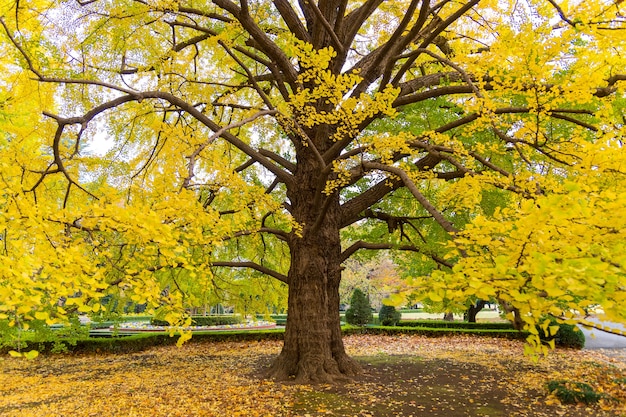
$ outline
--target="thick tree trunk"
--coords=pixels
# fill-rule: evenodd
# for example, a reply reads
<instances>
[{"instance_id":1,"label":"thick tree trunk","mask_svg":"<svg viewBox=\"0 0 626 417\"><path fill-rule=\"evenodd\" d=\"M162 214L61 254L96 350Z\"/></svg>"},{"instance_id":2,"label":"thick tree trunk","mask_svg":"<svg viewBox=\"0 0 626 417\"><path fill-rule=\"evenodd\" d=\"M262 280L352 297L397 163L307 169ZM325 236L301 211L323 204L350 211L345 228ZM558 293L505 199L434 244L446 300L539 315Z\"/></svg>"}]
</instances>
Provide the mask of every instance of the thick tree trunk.
<instances>
[{"instance_id":1,"label":"thick tree trunk","mask_svg":"<svg viewBox=\"0 0 626 417\"><path fill-rule=\"evenodd\" d=\"M288 308L288 313L283 350L270 369L270 377L281 379L295 378L299 382L332 382L347 376L354 375L360 371L359 365L346 354L341 335L339 308L339 295L340 267L337 254L341 247L334 247L325 239L314 241L301 239L301 243L292 246Z\"/></svg>"},{"instance_id":2,"label":"thick tree trunk","mask_svg":"<svg viewBox=\"0 0 626 417\"><path fill-rule=\"evenodd\" d=\"M519 310L511 305L507 301L499 300L500 305L507 314L511 314L513 317L511 321L513 326L516 330L522 330L524 326L524 323L520 314Z\"/></svg>"},{"instance_id":3,"label":"thick tree trunk","mask_svg":"<svg viewBox=\"0 0 626 417\"><path fill-rule=\"evenodd\" d=\"M288 315L283 349L269 370L269 376L278 379L294 378L299 382L333 382L357 374L362 368L346 354L342 340L339 311L339 287L341 276L341 247L339 221L339 200L335 196L330 203L325 205L323 220L319 223L320 209L314 205L315 198L314 185L306 186L308 178L304 176L299 184L301 188L289 196L294 217L303 227L299 235L291 235L289 241L291 263L289 272Z\"/></svg>"},{"instance_id":4,"label":"thick tree trunk","mask_svg":"<svg viewBox=\"0 0 626 417\"><path fill-rule=\"evenodd\" d=\"M465 315L466 320L471 323L475 323L477 314L484 308L487 303L486 301L482 300L478 300L475 305L471 305L466 312Z\"/></svg>"}]
</instances>

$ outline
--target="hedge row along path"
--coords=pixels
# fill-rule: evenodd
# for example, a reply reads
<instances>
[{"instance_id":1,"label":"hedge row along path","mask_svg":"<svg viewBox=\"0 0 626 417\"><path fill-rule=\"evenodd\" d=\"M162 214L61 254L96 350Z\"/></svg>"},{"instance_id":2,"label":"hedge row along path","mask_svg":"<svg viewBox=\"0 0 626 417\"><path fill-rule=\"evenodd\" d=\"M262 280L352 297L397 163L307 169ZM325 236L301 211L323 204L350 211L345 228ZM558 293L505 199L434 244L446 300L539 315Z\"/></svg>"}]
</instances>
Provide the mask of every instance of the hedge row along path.
<instances>
[{"instance_id":1,"label":"hedge row along path","mask_svg":"<svg viewBox=\"0 0 626 417\"><path fill-rule=\"evenodd\" d=\"M280 348L280 341L201 343L189 343L180 348L163 346L132 354L42 355L32 361L5 357L0 360L0 415L8 417L49 416L273 416L357 416L362 417L413 416L619 416L626 412L626 364L599 351L558 350L536 363L523 356L523 342L467 336L428 338L417 336L385 336L355 335L344 338L348 351L362 363L367 372L356 380L340 385L307 386L269 381L260 377ZM594 405L561 405L558 400L547 392L546 381L554 379L586 382L607 398Z\"/></svg>"}]
</instances>

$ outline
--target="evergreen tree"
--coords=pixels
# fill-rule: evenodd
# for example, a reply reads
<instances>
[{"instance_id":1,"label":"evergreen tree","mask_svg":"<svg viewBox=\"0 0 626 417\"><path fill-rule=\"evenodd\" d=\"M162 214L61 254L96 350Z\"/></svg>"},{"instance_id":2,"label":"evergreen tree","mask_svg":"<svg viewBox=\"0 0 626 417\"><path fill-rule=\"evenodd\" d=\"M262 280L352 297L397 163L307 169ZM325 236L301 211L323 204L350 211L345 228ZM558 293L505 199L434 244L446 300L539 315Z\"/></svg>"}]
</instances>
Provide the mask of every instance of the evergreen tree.
<instances>
[{"instance_id":1,"label":"evergreen tree","mask_svg":"<svg viewBox=\"0 0 626 417\"><path fill-rule=\"evenodd\" d=\"M350 305L345 315L346 321L350 324L360 326L365 326L371 321L373 317L370 304L365 295L359 288L355 289L351 298Z\"/></svg>"}]
</instances>

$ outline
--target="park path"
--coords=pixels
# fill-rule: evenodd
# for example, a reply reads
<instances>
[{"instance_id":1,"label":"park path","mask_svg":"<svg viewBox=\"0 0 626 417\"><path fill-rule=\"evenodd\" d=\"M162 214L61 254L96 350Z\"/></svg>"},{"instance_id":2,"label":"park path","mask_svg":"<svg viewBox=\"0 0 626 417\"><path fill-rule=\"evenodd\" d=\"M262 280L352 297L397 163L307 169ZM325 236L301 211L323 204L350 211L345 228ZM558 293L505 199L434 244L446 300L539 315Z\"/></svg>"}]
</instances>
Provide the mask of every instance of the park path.
<instances>
[{"instance_id":1,"label":"park path","mask_svg":"<svg viewBox=\"0 0 626 417\"><path fill-rule=\"evenodd\" d=\"M626 367L626 336L619 335L602 331L597 329L586 328L583 326L579 326L585 336L585 349L598 351L610 358L618 361ZM622 324L612 322L604 321L597 317L590 317L586 319L610 328L626 331L626 327Z\"/></svg>"}]
</instances>

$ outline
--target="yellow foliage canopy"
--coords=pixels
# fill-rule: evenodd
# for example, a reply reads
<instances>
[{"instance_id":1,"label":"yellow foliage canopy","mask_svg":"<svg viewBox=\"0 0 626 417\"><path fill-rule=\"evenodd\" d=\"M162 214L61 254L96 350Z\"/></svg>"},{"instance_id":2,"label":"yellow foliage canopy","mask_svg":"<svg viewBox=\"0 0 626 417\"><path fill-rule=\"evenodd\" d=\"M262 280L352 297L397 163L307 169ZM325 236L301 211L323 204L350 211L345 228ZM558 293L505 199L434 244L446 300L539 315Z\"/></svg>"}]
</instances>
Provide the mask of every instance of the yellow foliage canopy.
<instances>
[{"instance_id":1,"label":"yellow foliage canopy","mask_svg":"<svg viewBox=\"0 0 626 417\"><path fill-rule=\"evenodd\" d=\"M144 302L177 325L185 322L184 309L246 294L257 301L255 308L284 305L285 283L301 285L289 296L303 299L290 305L312 312L306 302L314 300L319 329L302 322L295 333L338 335L339 319L325 304L337 297L342 263L360 249L402 249L430 259L429 271L414 282L421 292L437 302L465 303L469 297L495 298L512 306L530 329L547 313L569 319L599 304L611 319L624 321L624 223L620 216L626 204L623 152L626 37L623 3L542 0L394 1L254 1L147 1L69 2L51 1L7 2L1 6L0 155L0 319L26 329L29 321L62 322L75 313L98 314L106 294L134 303ZM244 268L279 280L266 297L235 272L224 272L223 267ZM320 352L295 355L301 358L330 356L330 340ZM289 263L294 253L306 253L311 261Z\"/></svg>"}]
</instances>

